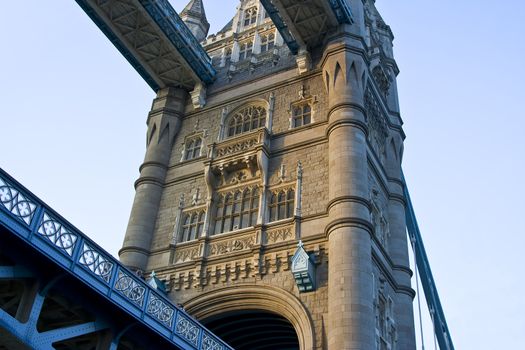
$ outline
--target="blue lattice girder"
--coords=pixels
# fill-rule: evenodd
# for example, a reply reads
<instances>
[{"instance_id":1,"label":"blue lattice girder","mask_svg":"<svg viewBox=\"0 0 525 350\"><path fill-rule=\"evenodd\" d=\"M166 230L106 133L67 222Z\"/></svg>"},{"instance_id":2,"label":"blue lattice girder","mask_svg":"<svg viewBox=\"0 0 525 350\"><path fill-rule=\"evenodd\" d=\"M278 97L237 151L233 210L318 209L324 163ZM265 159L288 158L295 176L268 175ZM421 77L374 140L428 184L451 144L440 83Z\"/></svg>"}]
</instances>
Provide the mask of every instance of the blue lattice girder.
<instances>
[{"instance_id":1,"label":"blue lattice girder","mask_svg":"<svg viewBox=\"0 0 525 350\"><path fill-rule=\"evenodd\" d=\"M283 38L284 41L288 47L292 54L297 55L299 48L299 44L282 18L278 10L273 3L272 0L260 0L261 3L270 17L279 32Z\"/></svg>"},{"instance_id":2,"label":"blue lattice girder","mask_svg":"<svg viewBox=\"0 0 525 350\"><path fill-rule=\"evenodd\" d=\"M34 277L33 273L27 269L21 266L0 266L0 280L22 279Z\"/></svg>"},{"instance_id":3,"label":"blue lattice girder","mask_svg":"<svg viewBox=\"0 0 525 350\"><path fill-rule=\"evenodd\" d=\"M347 0L313 0L299 4L286 0L259 0L272 20L290 50L294 55L298 54L300 50L306 50L312 46L320 45L323 41L324 35L331 29L343 24L353 24L353 19L352 14Z\"/></svg>"},{"instance_id":4,"label":"blue lattice girder","mask_svg":"<svg viewBox=\"0 0 525 350\"><path fill-rule=\"evenodd\" d=\"M139 0L139 1L151 17L175 46L200 79L207 84L211 83L215 78L216 72L212 65L211 59L192 33L185 24L167 0Z\"/></svg>"},{"instance_id":5,"label":"blue lattice girder","mask_svg":"<svg viewBox=\"0 0 525 350\"><path fill-rule=\"evenodd\" d=\"M24 341L47 341L52 338L56 340L63 336L63 332L47 333L47 338L27 338L26 334L33 334L34 324L38 318L46 292L53 283L65 283L63 279L72 280L81 285L83 292L95 298L103 298L109 305L132 319L136 329L141 332L147 330L156 334L175 349L214 349L225 350L232 349L164 296L160 294L85 235L6 173L0 168L0 181L34 205L30 221L25 220L28 216L22 215L10 205L0 205L0 240L9 242L24 250L23 256L19 254L8 255L9 259L22 263L34 273L33 268L38 266L42 259L51 267L56 278L40 291L34 299L29 322L24 324L12 318L4 311L0 309L0 326ZM31 273L18 267L0 265L0 279L18 279L32 277ZM102 323L86 324L82 327L66 329L72 334L79 334L103 327ZM1 253L6 253L5 246L0 245ZM46 349L46 347L33 346L39 349Z\"/></svg>"},{"instance_id":6,"label":"blue lattice girder","mask_svg":"<svg viewBox=\"0 0 525 350\"><path fill-rule=\"evenodd\" d=\"M212 83L216 74L209 57L168 1L164 0L131 0L119 1L118 7L107 9L117 3L101 0L76 0L80 6L155 92L164 87L173 86L182 87L190 90L201 81L204 85ZM121 15L113 17L115 9L129 9ZM128 28L147 28L147 30L137 34ZM137 16L136 22L120 23L121 19L130 20Z\"/></svg>"}]
</instances>

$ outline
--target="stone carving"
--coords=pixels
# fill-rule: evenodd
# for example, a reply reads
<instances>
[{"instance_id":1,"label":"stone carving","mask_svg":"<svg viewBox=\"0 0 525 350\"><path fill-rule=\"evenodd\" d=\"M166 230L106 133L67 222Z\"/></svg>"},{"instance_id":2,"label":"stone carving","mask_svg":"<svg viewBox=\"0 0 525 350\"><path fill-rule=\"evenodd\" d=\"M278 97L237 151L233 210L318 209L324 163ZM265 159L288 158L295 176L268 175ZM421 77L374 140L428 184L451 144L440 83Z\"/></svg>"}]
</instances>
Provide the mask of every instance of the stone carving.
<instances>
[{"instance_id":1,"label":"stone carving","mask_svg":"<svg viewBox=\"0 0 525 350\"><path fill-rule=\"evenodd\" d=\"M267 243L270 244L286 241L292 238L292 231L291 227L285 227L287 228L283 228L274 230L267 232Z\"/></svg>"},{"instance_id":2,"label":"stone carving","mask_svg":"<svg viewBox=\"0 0 525 350\"><path fill-rule=\"evenodd\" d=\"M381 162L384 158L386 139L388 135L388 127L385 115L383 113L370 87L367 87L365 94L365 108L367 112L367 119L369 130L368 138L377 155L380 158Z\"/></svg>"},{"instance_id":3,"label":"stone carving","mask_svg":"<svg viewBox=\"0 0 525 350\"><path fill-rule=\"evenodd\" d=\"M256 135L254 138L250 138L245 140L242 140L236 143L222 146L219 146L216 151L217 157L223 157L229 155L238 153L243 152L252 148L258 143L258 138Z\"/></svg>"},{"instance_id":4,"label":"stone carving","mask_svg":"<svg viewBox=\"0 0 525 350\"><path fill-rule=\"evenodd\" d=\"M248 237L243 237L221 242L210 244L210 249L209 256L215 256L250 249L255 245L255 239L252 235Z\"/></svg>"},{"instance_id":5,"label":"stone carving","mask_svg":"<svg viewBox=\"0 0 525 350\"><path fill-rule=\"evenodd\" d=\"M199 246L194 246L196 247L180 248L176 248L175 254L174 263L180 263L192 260L199 256Z\"/></svg>"},{"instance_id":6,"label":"stone carving","mask_svg":"<svg viewBox=\"0 0 525 350\"><path fill-rule=\"evenodd\" d=\"M390 85L391 85L389 77L387 75L383 69L380 65L377 65L373 70L373 76L376 82L382 93L386 96L389 94Z\"/></svg>"}]
</instances>

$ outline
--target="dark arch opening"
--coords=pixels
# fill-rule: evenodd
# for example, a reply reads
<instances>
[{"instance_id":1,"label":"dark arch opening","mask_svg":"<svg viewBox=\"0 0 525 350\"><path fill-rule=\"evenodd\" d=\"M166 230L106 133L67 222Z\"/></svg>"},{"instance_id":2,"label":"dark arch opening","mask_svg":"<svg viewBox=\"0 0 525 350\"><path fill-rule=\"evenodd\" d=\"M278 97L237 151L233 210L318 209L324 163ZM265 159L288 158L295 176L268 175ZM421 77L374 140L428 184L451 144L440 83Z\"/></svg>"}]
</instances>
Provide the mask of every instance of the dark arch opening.
<instances>
[{"instance_id":1,"label":"dark arch opening","mask_svg":"<svg viewBox=\"0 0 525 350\"><path fill-rule=\"evenodd\" d=\"M244 310L240 311L230 312L214 316L201 320L206 327L236 350L299 350L299 344L297 335L294 328L290 322L282 316L264 311L254 310Z\"/></svg>"}]
</instances>

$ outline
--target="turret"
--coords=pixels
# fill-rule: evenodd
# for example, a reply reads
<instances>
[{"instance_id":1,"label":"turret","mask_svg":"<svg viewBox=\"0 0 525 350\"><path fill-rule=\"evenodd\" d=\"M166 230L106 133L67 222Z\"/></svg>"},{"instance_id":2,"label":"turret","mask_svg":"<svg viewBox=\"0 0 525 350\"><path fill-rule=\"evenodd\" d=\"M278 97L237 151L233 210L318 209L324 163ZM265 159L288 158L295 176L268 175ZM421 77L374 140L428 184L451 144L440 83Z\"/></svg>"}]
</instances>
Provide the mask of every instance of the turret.
<instances>
[{"instance_id":1,"label":"turret","mask_svg":"<svg viewBox=\"0 0 525 350\"><path fill-rule=\"evenodd\" d=\"M209 29L210 25L207 20L202 0L191 0L188 4L183 10L180 14L181 19L182 19L197 39L199 41L203 41L207 36Z\"/></svg>"}]
</instances>

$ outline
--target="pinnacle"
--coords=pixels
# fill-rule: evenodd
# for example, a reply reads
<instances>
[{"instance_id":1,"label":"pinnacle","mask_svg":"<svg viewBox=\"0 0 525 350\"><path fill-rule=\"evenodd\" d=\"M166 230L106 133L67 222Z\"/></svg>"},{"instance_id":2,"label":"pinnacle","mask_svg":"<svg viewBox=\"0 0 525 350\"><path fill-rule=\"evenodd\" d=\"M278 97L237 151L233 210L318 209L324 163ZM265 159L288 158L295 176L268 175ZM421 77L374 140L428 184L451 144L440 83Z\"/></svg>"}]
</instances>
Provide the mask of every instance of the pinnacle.
<instances>
[{"instance_id":1,"label":"pinnacle","mask_svg":"<svg viewBox=\"0 0 525 350\"><path fill-rule=\"evenodd\" d=\"M202 0L190 0L190 1L182 11L181 16L188 14L190 14L196 17L198 17L205 23L207 23L206 15L204 7L203 2Z\"/></svg>"}]
</instances>

